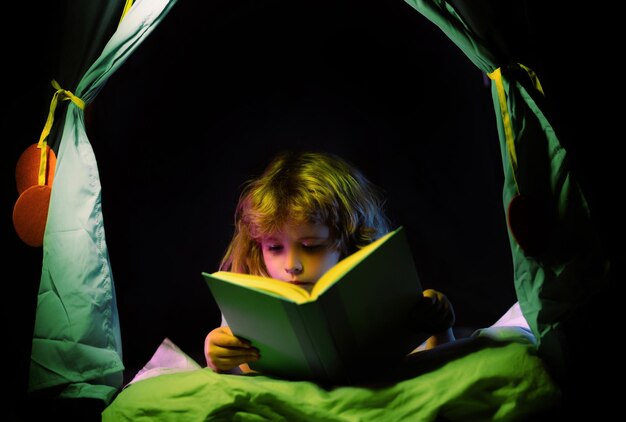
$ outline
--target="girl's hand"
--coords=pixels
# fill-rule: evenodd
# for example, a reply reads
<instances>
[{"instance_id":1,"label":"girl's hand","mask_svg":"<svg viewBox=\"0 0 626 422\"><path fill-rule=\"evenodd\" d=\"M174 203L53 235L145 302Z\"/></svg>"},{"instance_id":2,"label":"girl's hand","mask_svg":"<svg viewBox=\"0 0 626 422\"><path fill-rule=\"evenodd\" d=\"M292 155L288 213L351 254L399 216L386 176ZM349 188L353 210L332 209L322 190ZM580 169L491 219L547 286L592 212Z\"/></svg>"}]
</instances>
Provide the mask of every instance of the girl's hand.
<instances>
[{"instance_id":1,"label":"girl's hand","mask_svg":"<svg viewBox=\"0 0 626 422\"><path fill-rule=\"evenodd\" d=\"M227 372L241 365L245 364L244 368L247 368L247 362L259 360L259 354L258 350L250 345L250 343L233 335L229 327L225 326L221 326L211 331L207 336L205 340L205 356L208 366L216 372Z\"/></svg>"},{"instance_id":2,"label":"girl's hand","mask_svg":"<svg viewBox=\"0 0 626 422\"><path fill-rule=\"evenodd\" d=\"M423 297L418 302L415 308L413 316L415 326L419 331L428 333L430 336L424 344L424 349L430 349L439 345L456 340L452 328L455 321L455 314L451 303L444 294L432 289L427 289L422 292Z\"/></svg>"},{"instance_id":3,"label":"girl's hand","mask_svg":"<svg viewBox=\"0 0 626 422\"><path fill-rule=\"evenodd\" d=\"M423 291L423 296L428 305L427 309L428 331L432 334L437 334L445 331L451 328L455 322L455 314L451 303L446 296L442 293L432 289L427 289Z\"/></svg>"}]
</instances>

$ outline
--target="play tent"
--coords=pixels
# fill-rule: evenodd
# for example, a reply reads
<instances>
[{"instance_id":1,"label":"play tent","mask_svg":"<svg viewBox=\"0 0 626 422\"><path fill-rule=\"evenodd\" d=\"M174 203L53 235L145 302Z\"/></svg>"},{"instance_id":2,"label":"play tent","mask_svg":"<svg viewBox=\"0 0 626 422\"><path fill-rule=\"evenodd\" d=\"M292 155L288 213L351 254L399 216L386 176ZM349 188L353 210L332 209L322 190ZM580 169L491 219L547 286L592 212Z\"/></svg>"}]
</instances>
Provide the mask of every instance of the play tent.
<instances>
[{"instance_id":1,"label":"play tent","mask_svg":"<svg viewBox=\"0 0 626 422\"><path fill-rule=\"evenodd\" d=\"M589 325L586 316L590 308L588 291L603 292L608 282L611 263L604 254L593 226L587 201L568 165L567 154L543 111L541 77L530 67L507 55L506 38L491 16L503 17L498 7L474 7L468 2L406 1L416 10L441 29L490 80L504 172L503 206L507 214L514 269L513 281L521 308L538 342L538 351L559 377L567 380L572 365L578 361L584 343L573 336L576 331ZM71 101L64 116L55 116L55 125L63 124L55 140L47 139L57 152L56 169L43 242L44 257L38 299L29 381L30 392L53 389L63 398L98 398L108 403L121 386L122 355L112 270L108 261L104 225L99 201L100 191L96 160L84 130L84 114L80 104L89 105L111 75L176 2L149 2L144 0L134 3L98 57L98 52L112 22L116 22L124 5L72 8L72 13L89 16L102 23L82 57L88 57L72 70L79 77L64 79L59 76L55 89Z\"/></svg>"}]
</instances>

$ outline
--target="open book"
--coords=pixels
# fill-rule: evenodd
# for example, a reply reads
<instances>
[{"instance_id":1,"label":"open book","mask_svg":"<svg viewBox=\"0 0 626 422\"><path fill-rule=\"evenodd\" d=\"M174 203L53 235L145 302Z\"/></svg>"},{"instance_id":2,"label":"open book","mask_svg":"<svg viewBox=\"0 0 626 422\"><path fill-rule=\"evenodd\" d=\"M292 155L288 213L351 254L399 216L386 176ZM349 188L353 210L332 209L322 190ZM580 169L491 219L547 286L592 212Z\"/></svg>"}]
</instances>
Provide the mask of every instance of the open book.
<instances>
[{"instance_id":1,"label":"open book","mask_svg":"<svg viewBox=\"0 0 626 422\"><path fill-rule=\"evenodd\" d=\"M358 381L364 373L400 362L402 358L427 338L428 334L419 331L411 315L422 296L422 288L404 229L400 227L342 260L324 274L318 281L310 293L298 286L270 278L220 271L211 274L202 272L213 296L233 333L237 336L249 340L260 352L260 360L248 363L252 369L267 374L295 380L311 380L334 383L352 383Z\"/></svg>"}]
</instances>

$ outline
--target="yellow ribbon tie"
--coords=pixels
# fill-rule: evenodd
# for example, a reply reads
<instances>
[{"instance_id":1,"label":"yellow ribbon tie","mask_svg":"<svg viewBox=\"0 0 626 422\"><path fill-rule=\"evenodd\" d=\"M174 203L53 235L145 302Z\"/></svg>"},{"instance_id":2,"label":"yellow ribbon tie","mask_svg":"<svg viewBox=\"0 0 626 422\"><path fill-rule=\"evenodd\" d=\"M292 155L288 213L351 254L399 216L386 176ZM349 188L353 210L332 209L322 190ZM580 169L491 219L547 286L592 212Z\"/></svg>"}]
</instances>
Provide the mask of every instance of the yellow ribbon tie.
<instances>
[{"instance_id":1,"label":"yellow ribbon tie","mask_svg":"<svg viewBox=\"0 0 626 422\"><path fill-rule=\"evenodd\" d=\"M526 71L535 89L545 96L542 86L538 78L538 77L534 71L526 66L520 63L518 63L519 66Z\"/></svg>"},{"instance_id":2,"label":"yellow ribbon tie","mask_svg":"<svg viewBox=\"0 0 626 422\"><path fill-rule=\"evenodd\" d=\"M119 23L118 21L118 27L132 6L134 2L134 0L126 0L120 19Z\"/></svg>"},{"instance_id":3,"label":"yellow ribbon tie","mask_svg":"<svg viewBox=\"0 0 626 422\"><path fill-rule=\"evenodd\" d=\"M69 91L61 88L59 84L53 79L51 83L56 90L51 102L49 113L38 143L37 147L41 150L39 171L38 178L38 185L45 185L46 181L47 155L47 144L46 140L51 130L54 119L54 114L59 100L60 101L70 101L76 105L83 111L85 107L85 102Z\"/></svg>"}]
</instances>

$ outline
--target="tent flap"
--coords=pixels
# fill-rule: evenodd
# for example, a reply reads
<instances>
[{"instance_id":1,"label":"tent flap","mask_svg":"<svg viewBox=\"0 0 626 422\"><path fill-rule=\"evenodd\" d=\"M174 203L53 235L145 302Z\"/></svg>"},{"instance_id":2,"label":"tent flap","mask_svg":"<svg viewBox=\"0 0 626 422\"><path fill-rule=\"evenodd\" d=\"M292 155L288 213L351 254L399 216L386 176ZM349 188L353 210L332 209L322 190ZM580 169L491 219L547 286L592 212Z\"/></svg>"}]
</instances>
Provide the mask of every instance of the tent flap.
<instances>
[{"instance_id":1,"label":"tent flap","mask_svg":"<svg viewBox=\"0 0 626 422\"><path fill-rule=\"evenodd\" d=\"M106 242L101 202L101 188L96 159L85 130L84 111L72 103L68 107L61 136L43 244L44 250L42 271L38 297L29 376L29 392L33 393L54 387L63 398L96 398L108 402L121 386L123 370L121 337L114 283ZM87 104L91 103L110 76L114 73L169 12L177 0L141 0L134 3L105 47L101 55L88 70L78 85L74 94Z\"/></svg>"},{"instance_id":2,"label":"tent flap","mask_svg":"<svg viewBox=\"0 0 626 422\"><path fill-rule=\"evenodd\" d=\"M566 154L555 132L534 99L542 95L538 77L526 65L517 63L510 53L513 40L502 34L499 22L509 22L509 16L501 2L485 2L430 0L405 0L410 5L436 25L457 45L476 66L490 76L504 173L503 204L509 223L509 235L513 264L515 289L522 311L538 341L538 349L556 371L556 375L564 375L571 367L572 349L582 346L583 342L572 335L588 313L593 296L603 295L611 264L601 245L599 234L594 228L585 198L568 164ZM490 7L499 8L493 16L486 16L493 11Z\"/></svg>"}]
</instances>

